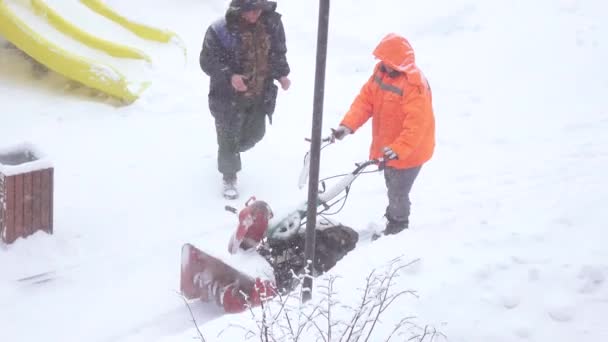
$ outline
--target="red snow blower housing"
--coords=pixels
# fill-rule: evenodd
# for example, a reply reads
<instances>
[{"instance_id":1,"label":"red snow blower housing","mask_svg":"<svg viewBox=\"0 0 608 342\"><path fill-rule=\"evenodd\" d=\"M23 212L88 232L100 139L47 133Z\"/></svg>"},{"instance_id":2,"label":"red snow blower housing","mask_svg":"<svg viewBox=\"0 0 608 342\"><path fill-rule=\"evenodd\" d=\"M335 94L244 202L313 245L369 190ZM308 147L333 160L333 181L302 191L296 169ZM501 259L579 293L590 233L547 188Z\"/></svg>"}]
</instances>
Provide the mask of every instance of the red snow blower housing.
<instances>
[{"instance_id":1,"label":"red snow blower housing","mask_svg":"<svg viewBox=\"0 0 608 342\"><path fill-rule=\"evenodd\" d=\"M245 204L245 207L238 213L239 223L236 230L230 239L228 249L231 254L235 254L239 248L246 250L256 247L265 236L268 228L268 224L273 215L273 213L269 205L263 201L257 201L255 197L251 197Z\"/></svg>"}]
</instances>

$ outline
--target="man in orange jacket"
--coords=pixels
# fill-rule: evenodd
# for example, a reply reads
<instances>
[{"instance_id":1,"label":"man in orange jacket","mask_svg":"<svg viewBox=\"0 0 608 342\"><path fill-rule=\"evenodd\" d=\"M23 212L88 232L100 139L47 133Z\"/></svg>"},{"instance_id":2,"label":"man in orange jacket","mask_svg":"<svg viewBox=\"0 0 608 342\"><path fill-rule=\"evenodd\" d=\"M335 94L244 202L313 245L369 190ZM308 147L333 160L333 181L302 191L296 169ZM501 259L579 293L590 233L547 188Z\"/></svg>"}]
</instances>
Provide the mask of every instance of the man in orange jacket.
<instances>
[{"instance_id":1,"label":"man in orange jacket","mask_svg":"<svg viewBox=\"0 0 608 342\"><path fill-rule=\"evenodd\" d=\"M385 235L398 233L409 226L410 203L409 193L422 165L432 157L435 145L435 122L433 110L431 89L421 70L416 66L413 48L406 39L396 34L392 33L384 37L372 54L379 60L372 75L362 88L338 127L333 134L335 138L341 140L347 135L355 132L371 117L373 134L370 152L370 159L382 157L387 161L384 173L388 194L388 204L385 215L388 221L384 231Z\"/></svg>"}]
</instances>

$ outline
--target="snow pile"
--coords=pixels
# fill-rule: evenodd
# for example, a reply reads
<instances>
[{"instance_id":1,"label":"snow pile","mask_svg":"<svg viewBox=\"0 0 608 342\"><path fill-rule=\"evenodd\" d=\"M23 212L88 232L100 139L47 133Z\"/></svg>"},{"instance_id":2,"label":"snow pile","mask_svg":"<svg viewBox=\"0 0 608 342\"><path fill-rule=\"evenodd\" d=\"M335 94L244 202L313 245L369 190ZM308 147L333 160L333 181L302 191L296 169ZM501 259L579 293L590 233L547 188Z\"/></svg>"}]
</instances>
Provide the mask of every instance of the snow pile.
<instances>
[{"instance_id":1,"label":"snow pile","mask_svg":"<svg viewBox=\"0 0 608 342\"><path fill-rule=\"evenodd\" d=\"M24 143L0 149L0 175L9 176L31 172L44 169L51 168L52 164L48 157L41 152L42 151L30 143Z\"/></svg>"},{"instance_id":2,"label":"snow pile","mask_svg":"<svg viewBox=\"0 0 608 342\"><path fill-rule=\"evenodd\" d=\"M38 16L28 4L12 1L8 1L7 5L11 11L13 11L37 32L41 32L44 39L70 53L75 53L80 57L98 64L103 74L111 79L119 79L117 72L125 76L124 77L135 82L144 82L150 79L149 65L144 61L128 59L118 59L108 55L103 52L90 47L68 36L57 30L47 22L46 18Z\"/></svg>"}]
</instances>

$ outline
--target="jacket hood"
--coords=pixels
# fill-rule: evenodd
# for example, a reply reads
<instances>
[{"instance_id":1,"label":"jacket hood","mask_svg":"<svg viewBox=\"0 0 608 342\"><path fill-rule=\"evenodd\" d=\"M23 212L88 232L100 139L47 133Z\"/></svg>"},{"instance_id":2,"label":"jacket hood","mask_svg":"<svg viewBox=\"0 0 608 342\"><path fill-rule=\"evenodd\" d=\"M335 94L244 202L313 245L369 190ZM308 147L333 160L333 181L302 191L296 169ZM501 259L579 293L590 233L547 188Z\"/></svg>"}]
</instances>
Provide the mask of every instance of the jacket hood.
<instances>
[{"instance_id":1,"label":"jacket hood","mask_svg":"<svg viewBox=\"0 0 608 342\"><path fill-rule=\"evenodd\" d=\"M413 72L417 69L415 63L415 56L414 51L408 40L394 33L387 34L377 46L373 52L374 56L393 69L409 74Z\"/></svg>"},{"instance_id":2,"label":"jacket hood","mask_svg":"<svg viewBox=\"0 0 608 342\"><path fill-rule=\"evenodd\" d=\"M226 12L225 16L227 21L232 21L236 19L242 12L255 9L260 9L264 12L275 12L277 5L277 3L273 1L261 0L232 0Z\"/></svg>"}]
</instances>

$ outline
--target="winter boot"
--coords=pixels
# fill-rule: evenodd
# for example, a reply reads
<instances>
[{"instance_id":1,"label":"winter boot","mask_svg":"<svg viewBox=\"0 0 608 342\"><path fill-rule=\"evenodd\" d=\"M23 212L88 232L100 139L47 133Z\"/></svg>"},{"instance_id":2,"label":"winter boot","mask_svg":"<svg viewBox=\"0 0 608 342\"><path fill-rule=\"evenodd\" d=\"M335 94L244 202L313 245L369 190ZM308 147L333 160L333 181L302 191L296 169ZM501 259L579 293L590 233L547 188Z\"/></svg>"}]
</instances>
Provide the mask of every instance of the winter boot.
<instances>
[{"instance_id":1,"label":"winter boot","mask_svg":"<svg viewBox=\"0 0 608 342\"><path fill-rule=\"evenodd\" d=\"M384 231L384 235L390 235L397 234L403 230L408 228L408 221L401 221L393 220L388 217L387 218L388 220Z\"/></svg>"},{"instance_id":2,"label":"winter boot","mask_svg":"<svg viewBox=\"0 0 608 342\"><path fill-rule=\"evenodd\" d=\"M223 179L223 194L224 198L231 200L237 199L239 194L238 195L238 191L236 187L237 179L236 174L224 174Z\"/></svg>"}]
</instances>

